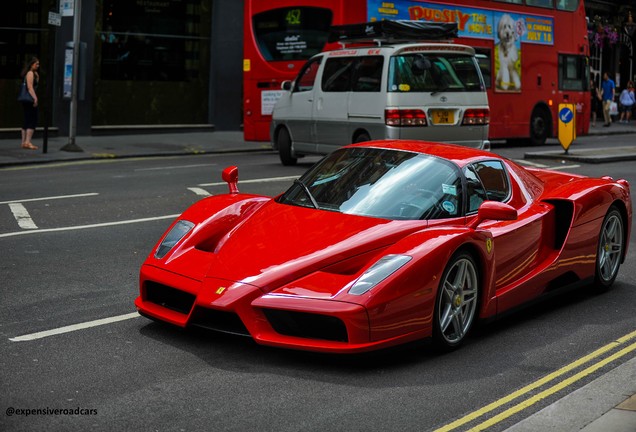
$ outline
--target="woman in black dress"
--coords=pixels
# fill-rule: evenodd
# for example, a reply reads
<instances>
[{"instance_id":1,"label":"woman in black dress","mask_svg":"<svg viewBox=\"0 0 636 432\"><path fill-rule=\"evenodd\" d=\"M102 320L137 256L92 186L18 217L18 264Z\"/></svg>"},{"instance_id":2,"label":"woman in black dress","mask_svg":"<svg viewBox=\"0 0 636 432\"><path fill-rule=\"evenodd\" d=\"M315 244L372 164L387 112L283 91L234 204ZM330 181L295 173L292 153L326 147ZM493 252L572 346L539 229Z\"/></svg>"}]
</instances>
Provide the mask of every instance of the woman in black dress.
<instances>
[{"instance_id":1,"label":"woman in black dress","mask_svg":"<svg viewBox=\"0 0 636 432\"><path fill-rule=\"evenodd\" d=\"M38 68L39 70L39 60L34 57L28 62L23 71L22 76L23 80L26 84L27 90L33 99L33 103L27 102L22 102L24 113L24 122L21 130L22 138L21 148L25 149L34 150L39 149L31 141L37 125L38 119L38 99L36 91L39 80Z\"/></svg>"}]
</instances>

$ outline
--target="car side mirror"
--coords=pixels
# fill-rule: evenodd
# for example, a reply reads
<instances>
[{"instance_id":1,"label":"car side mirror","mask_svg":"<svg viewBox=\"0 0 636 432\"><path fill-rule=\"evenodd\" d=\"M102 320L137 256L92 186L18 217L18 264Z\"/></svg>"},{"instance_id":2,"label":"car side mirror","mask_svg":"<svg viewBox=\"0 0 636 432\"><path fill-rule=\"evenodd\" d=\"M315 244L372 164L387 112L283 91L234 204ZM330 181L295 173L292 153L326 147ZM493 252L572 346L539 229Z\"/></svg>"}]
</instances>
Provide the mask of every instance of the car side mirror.
<instances>
[{"instance_id":1,"label":"car side mirror","mask_svg":"<svg viewBox=\"0 0 636 432\"><path fill-rule=\"evenodd\" d=\"M222 174L222 178L228 185L230 194L238 194L239 192L237 184L238 182L238 167L234 166L229 166L223 170Z\"/></svg>"},{"instance_id":2,"label":"car side mirror","mask_svg":"<svg viewBox=\"0 0 636 432\"><path fill-rule=\"evenodd\" d=\"M281 89L286 91L290 91L292 88L292 83L290 80L286 80L281 83Z\"/></svg>"},{"instance_id":3,"label":"car side mirror","mask_svg":"<svg viewBox=\"0 0 636 432\"><path fill-rule=\"evenodd\" d=\"M479 207L476 219L470 224L470 228L474 229L485 220L517 220L518 217L517 210L511 206L507 204L495 201L484 201Z\"/></svg>"}]
</instances>

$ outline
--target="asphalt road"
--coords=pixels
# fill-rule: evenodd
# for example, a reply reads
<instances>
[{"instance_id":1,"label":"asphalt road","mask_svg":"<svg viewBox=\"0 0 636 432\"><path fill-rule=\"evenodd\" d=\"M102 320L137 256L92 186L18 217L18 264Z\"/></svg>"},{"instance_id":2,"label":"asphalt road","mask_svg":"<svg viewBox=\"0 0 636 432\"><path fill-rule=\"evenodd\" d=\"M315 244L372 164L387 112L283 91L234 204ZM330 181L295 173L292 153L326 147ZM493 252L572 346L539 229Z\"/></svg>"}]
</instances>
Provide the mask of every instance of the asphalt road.
<instances>
[{"instance_id":1,"label":"asphalt road","mask_svg":"<svg viewBox=\"0 0 636 432\"><path fill-rule=\"evenodd\" d=\"M220 183L220 171L229 164L240 165L240 191L273 195L283 190L316 159L310 159L296 167L282 167L275 154L208 155L111 161L94 161L0 170L0 247L2 251L0 301L0 409L0 430L53 431L113 430L336 431L436 430L475 412L476 418L453 430L465 430L494 418L511 406L502 399L635 330L636 270L633 265L624 265L612 290L600 296L584 289L558 297L477 329L461 350L443 356L433 352L426 341L372 354L349 356L322 355L262 347L247 339L199 331L185 331L134 316L139 266L173 218L205 193L224 193L228 187ZM635 355L631 353L487 427L489 431L501 431ZM591 165L526 161L586 175L623 177L636 185L633 162ZM495 146L494 151L514 159L521 158L527 148ZM636 244L632 235L628 263L634 263ZM519 402L546 388L537 386L515 402ZM554 385L572 375L574 371L555 378ZM491 412L483 409L493 402Z\"/></svg>"}]
</instances>

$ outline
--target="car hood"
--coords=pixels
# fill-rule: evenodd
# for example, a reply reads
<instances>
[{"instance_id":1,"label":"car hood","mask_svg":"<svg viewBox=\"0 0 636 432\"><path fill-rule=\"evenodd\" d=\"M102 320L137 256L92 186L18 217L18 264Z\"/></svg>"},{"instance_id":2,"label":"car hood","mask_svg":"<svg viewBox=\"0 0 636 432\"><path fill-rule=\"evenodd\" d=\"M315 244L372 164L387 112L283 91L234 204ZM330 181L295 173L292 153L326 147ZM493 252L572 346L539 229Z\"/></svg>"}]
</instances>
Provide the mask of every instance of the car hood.
<instances>
[{"instance_id":1,"label":"car hood","mask_svg":"<svg viewBox=\"0 0 636 432\"><path fill-rule=\"evenodd\" d=\"M409 234L427 227L426 221L395 221L350 215L283 204L271 201L238 223L214 245L213 258L206 276L258 286L265 291L270 291L284 284L341 261L370 251L383 249Z\"/></svg>"}]
</instances>

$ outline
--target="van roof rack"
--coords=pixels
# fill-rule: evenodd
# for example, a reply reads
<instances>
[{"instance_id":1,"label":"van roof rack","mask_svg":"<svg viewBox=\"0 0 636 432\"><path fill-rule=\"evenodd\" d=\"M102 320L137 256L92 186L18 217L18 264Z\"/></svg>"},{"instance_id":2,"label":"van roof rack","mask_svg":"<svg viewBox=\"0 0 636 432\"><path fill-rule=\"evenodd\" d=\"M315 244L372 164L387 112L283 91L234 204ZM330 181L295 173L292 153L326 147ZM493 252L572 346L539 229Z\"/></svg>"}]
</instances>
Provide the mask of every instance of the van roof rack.
<instances>
[{"instance_id":1,"label":"van roof rack","mask_svg":"<svg viewBox=\"0 0 636 432\"><path fill-rule=\"evenodd\" d=\"M406 42L437 41L447 41L458 36L458 27L457 23L432 23L423 21L407 20L383 20L364 23L344 25L331 26L328 38L329 43L338 42L344 45L348 43L367 43L371 42L375 44Z\"/></svg>"}]
</instances>

